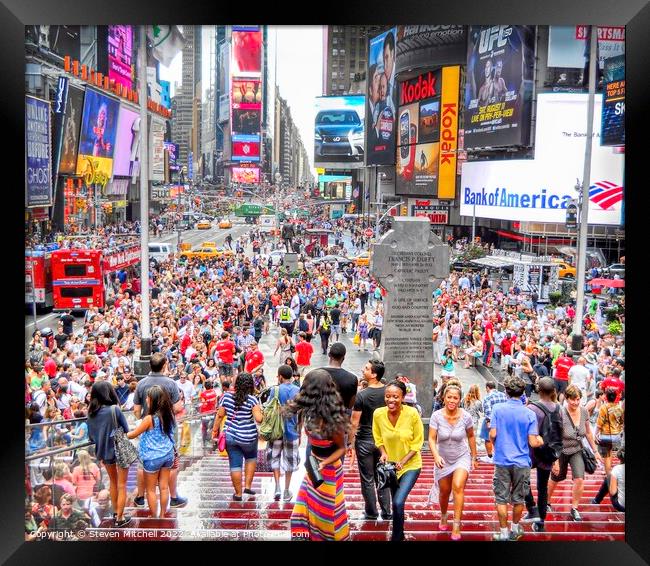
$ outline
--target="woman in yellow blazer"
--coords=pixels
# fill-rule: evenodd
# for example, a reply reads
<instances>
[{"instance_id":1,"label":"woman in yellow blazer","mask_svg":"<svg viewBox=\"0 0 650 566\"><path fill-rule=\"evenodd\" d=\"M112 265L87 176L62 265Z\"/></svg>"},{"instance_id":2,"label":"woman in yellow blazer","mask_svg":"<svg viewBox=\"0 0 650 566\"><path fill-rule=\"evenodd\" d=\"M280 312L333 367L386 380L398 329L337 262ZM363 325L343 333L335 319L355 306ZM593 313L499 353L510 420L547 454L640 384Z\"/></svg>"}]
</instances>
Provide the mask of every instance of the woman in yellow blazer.
<instances>
[{"instance_id":1,"label":"woman in yellow blazer","mask_svg":"<svg viewBox=\"0 0 650 566\"><path fill-rule=\"evenodd\" d=\"M381 453L380 462L395 462L397 481L389 483L392 497L393 527L391 541L404 541L404 510L407 497L419 477L422 465L421 450L424 441L422 420L417 410L403 403L407 390L404 383L394 380L387 385L385 391L385 407L376 408L373 415L373 435L375 443Z\"/></svg>"}]
</instances>

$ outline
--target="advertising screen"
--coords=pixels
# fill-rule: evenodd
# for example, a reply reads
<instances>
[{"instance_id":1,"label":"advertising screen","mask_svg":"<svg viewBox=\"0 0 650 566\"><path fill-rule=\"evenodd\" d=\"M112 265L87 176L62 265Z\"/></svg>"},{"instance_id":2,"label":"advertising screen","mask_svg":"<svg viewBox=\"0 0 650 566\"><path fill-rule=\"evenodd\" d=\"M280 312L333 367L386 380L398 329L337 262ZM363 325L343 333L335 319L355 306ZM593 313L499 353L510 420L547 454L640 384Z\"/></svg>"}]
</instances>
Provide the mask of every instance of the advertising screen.
<instances>
[{"instance_id":1,"label":"advertising screen","mask_svg":"<svg viewBox=\"0 0 650 566\"><path fill-rule=\"evenodd\" d=\"M315 165L323 164L331 167L350 168L358 168L363 167L365 146L364 142L365 96L348 96L316 97L315 102L316 113L315 122Z\"/></svg>"},{"instance_id":2,"label":"advertising screen","mask_svg":"<svg viewBox=\"0 0 650 566\"><path fill-rule=\"evenodd\" d=\"M398 159L396 170L396 194L407 195L435 195L437 186L439 153L440 143L417 144L401 147L400 150L406 150L407 158Z\"/></svg>"},{"instance_id":3,"label":"advertising screen","mask_svg":"<svg viewBox=\"0 0 650 566\"><path fill-rule=\"evenodd\" d=\"M132 78L131 74L132 56L133 30L131 26L115 25L108 25L108 51L109 79L114 80L117 84L121 84L128 88L132 88Z\"/></svg>"},{"instance_id":4,"label":"advertising screen","mask_svg":"<svg viewBox=\"0 0 650 566\"><path fill-rule=\"evenodd\" d=\"M178 163L179 155L179 145L175 143L164 141L164 147L168 153L169 171L179 171L180 167Z\"/></svg>"},{"instance_id":5,"label":"advertising screen","mask_svg":"<svg viewBox=\"0 0 650 566\"><path fill-rule=\"evenodd\" d=\"M232 167L232 182L248 184L255 184L259 183L260 177L260 169L257 167L248 168L238 167Z\"/></svg>"},{"instance_id":6,"label":"advertising screen","mask_svg":"<svg viewBox=\"0 0 650 566\"><path fill-rule=\"evenodd\" d=\"M257 134L261 133L261 110L262 92L260 80L251 80L233 79L232 84L232 130L233 134L242 134L246 135Z\"/></svg>"},{"instance_id":7,"label":"advertising screen","mask_svg":"<svg viewBox=\"0 0 650 566\"><path fill-rule=\"evenodd\" d=\"M605 61L605 71L604 76L605 84L604 99L602 117L602 128L601 145L608 146L617 146L625 144L625 55L610 58Z\"/></svg>"},{"instance_id":8,"label":"advertising screen","mask_svg":"<svg viewBox=\"0 0 650 566\"><path fill-rule=\"evenodd\" d=\"M259 136L244 136L240 135L238 136L233 136L232 147L232 161L260 161L260 145Z\"/></svg>"},{"instance_id":9,"label":"advertising screen","mask_svg":"<svg viewBox=\"0 0 650 566\"><path fill-rule=\"evenodd\" d=\"M434 61L437 66L462 64L466 61L467 43L466 25L401 25L397 27L396 73L430 66Z\"/></svg>"},{"instance_id":10,"label":"advertising screen","mask_svg":"<svg viewBox=\"0 0 650 566\"><path fill-rule=\"evenodd\" d=\"M108 180L112 175L113 159L119 110L119 102L115 99L106 96L92 89L86 89L77 163L76 173L86 175L100 175L95 179L104 178Z\"/></svg>"},{"instance_id":11,"label":"advertising screen","mask_svg":"<svg viewBox=\"0 0 650 566\"><path fill-rule=\"evenodd\" d=\"M63 130L63 136L59 166L59 174L66 175L74 175L76 170L80 128L83 109L84 95L84 91L69 85L67 93L67 98L65 118Z\"/></svg>"},{"instance_id":12,"label":"advertising screen","mask_svg":"<svg viewBox=\"0 0 650 566\"><path fill-rule=\"evenodd\" d=\"M535 34L533 26L500 25L496 26L470 26L466 84L464 125L465 133L465 148L498 147L529 144L532 102Z\"/></svg>"},{"instance_id":13,"label":"advertising screen","mask_svg":"<svg viewBox=\"0 0 650 566\"><path fill-rule=\"evenodd\" d=\"M394 162L397 126L396 114L397 102L397 84L395 78L395 43L396 27L382 34L370 39L367 77L368 90L366 112L368 118L367 139L366 145L368 153L367 164L372 165L392 165Z\"/></svg>"},{"instance_id":14,"label":"advertising screen","mask_svg":"<svg viewBox=\"0 0 650 566\"><path fill-rule=\"evenodd\" d=\"M26 207L41 206L50 206L52 202L51 185L52 174L51 151L51 128L50 105L47 101L28 96L24 99L26 104L25 115L26 199Z\"/></svg>"},{"instance_id":15,"label":"advertising screen","mask_svg":"<svg viewBox=\"0 0 650 566\"><path fill-rule=\"evenodd\" d=\"M343 175L320 175L318 179L319 183L319 194L322 198L329 199L350 199L352 195L352 177Z\"/></svg>"},{"instance_id":16,"label":"advertising screen","mask_svg":"<svg viewBox=\"0 0 650 566\"><path fill-rule=\"evenodd\" d=\"M250 76L260 76L262 67L262 44L263 40L261 28L258 26L232 26L231 76L235 77Z\"/></svg>"},{"instance_id":17,"label":"advertising screen","mask_svg":"<svg viewBox=\"0 0 650 566\"><path fill-rule=\"evenodd\" d=\"M132 172L131 165L131 158L134 148L134 144L137 144L139 132L135 123L139 118L139 114L120 105L113 166L113 175L118 176L131 176Z\"/></svg>"},{"instance_id":18,"label":"advertising screen","mask_svg":"<svg viewBox=\"0 0 650 566\"><path fill-rule=\"evenodd\" d=\"M565 223L567 204L577 196L573 186L583 174L588 94L542 93L537 96L537 124L535 140L536 151L534 160L480 161L462 163L460 215L472 216L474 204L477 216L506 220ZM611 149L594 142L592 146L591 183L589 194L589 223L599 225L620 225L624 195L623 176L625 155L613 153ZM596 93L593 125L594 141L601 135L601 123L602 95Z\"/></svg>"},{"instance_id":19,"label":"advertising screen","mask_svg":"<svg viewBox=\"0 0 650 566\"><path fill-rule=\"evenodd\" d=\"M164 156L164 145L165 125L162 120L152 119L151 121L150 136L151 143L150 148L150 179L156 181L162 181L165 179Z\"/></svg>"}]
</instances>

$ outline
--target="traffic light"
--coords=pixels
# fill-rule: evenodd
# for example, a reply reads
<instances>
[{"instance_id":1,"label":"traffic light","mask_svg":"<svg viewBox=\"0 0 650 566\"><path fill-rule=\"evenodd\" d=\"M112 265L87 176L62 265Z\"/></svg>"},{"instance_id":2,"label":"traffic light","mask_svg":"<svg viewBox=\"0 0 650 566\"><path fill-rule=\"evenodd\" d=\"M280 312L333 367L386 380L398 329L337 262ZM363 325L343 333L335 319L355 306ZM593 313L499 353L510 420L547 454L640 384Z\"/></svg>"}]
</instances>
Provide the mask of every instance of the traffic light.
<instances>
[{"instance_id":1,"label":"traffic light","mask_svg":"<svg viewBox=\"0 0 650 566\"><path fill-rule=\"evenodd\" d=\"M567 205L566 214L566 226L568 230L574 230L577 228L578 214L578 208L576 202L571 202Z\"/></svg>"}]
</instances>

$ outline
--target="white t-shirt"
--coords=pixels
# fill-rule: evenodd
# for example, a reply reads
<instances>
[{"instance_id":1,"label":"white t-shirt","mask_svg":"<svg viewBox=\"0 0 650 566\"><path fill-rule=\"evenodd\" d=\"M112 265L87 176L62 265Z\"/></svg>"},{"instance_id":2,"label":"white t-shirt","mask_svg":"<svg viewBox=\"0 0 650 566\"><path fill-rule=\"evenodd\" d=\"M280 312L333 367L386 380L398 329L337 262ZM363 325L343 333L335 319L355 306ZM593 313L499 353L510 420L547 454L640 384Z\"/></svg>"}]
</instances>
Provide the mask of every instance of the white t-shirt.
<instances>
[{"instance_id":1,"label":"white t-shirt","mask_svg":"<svg viewBox=\"0 0 650 566\"><path fill-rule=\"evenodd\" d=\"M618 501L621 506L625 507L625 466L622 464L613 467L611 474L616 478L617 482L617 495Z\"/></svg>"},{"instance_id":2,"label":"white t-shirt","mask_svg":"<svg viewBox=\"0 0 650 566\"><path fill-rule=\"evenodd\" d=\"M584 365L576 364L570 368L568 374L570 378L570 383L578 387L584 391L586 390L587 382L591 372Z\"/></svg>"},{"instance_id":3,"label":"white t-shirt","mask_svg":"<svg viewBox=\"0 0 650 566\"><path fill-rule=\"evenodd\" d=\"M178 387L183 393L186 404L191 402L194 394L194 387L190 380L186 380L184 383L180 380L176 382Z\"/></svg>"}]
</instances>

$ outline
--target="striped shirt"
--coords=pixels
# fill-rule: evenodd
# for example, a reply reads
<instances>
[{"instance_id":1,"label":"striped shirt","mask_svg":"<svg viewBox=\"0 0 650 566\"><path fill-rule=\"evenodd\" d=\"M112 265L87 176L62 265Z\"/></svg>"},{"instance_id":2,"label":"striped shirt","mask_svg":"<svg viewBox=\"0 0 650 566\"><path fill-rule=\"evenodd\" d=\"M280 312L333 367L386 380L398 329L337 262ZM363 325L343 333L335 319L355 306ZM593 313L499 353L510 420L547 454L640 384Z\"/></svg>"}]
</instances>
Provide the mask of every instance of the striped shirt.
<instances>
[{"instance_id":1,"label":"striped shirt","mask_svg":"<svg viewBox=\"0 0 650 566\"><path fill-rule=\"evenodd\" d=\"M219 407L225 407L227 419L225 426L225 432L229 435L233 437L238 441L243 443L252 442L257 439L258 435L256 424L253 417L252 411L253 407L259 404L258 399L252 395L248 395L248 397L242 406L235 408L235 395L230 392L226 392L219 402Z\"/></svg>"}]
</instances>

